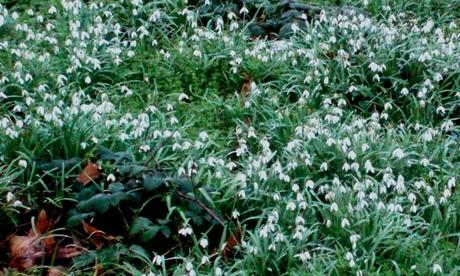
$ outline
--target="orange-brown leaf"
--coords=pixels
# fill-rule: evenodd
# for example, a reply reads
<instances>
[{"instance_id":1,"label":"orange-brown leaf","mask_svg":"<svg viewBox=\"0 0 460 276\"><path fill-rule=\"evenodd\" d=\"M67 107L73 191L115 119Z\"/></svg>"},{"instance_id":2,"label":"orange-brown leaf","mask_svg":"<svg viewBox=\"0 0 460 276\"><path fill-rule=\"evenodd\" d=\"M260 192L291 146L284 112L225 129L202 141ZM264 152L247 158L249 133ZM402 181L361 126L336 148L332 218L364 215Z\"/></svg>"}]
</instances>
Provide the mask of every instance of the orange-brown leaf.
<instances>
[{"instance_id":1,"label":"orange-brown leaf","mask_svg":"<svg viewBox=\"0 0 460 276\"><path fill-rule=\"evenodd\" d=\"M226 260L231 254L235 246L237 246L241 241L242 236L241 229L239 226L234 233L230 234L230 235L223 250L223 255Z\"/></svg>"},{"instance_id":2,"label":"orange-brown leaf","mask_svg":"<svg viewBox=\"0 0 460 276\"><path fill-rule=\"evenodd\" d=\"M99 168L96 164L92 162L88 162L88 163L85 167L81 173L77 178L78 181L84 185L86 185L92 181L96 179L100 176L100 172Z\"/></svg>"},{"instance_id":3,"label":"orange-brown leaf","mask_svg":"<svg viewBox=\"0 0 460 276\"><path fill-rule=\"evenodd\" d=\"M72 258L81 254L85 252L84 251L74 245L68 245L64 247L60 247L58 250L57 257L60 258Z\"/></svg>"},{"instance_id":4,"label":"orange-brown leaf","mask_svg":"<svg viewBox=\"0 0 460 276\"><path fill-rule=\"evenodd\" d=\"M61 276L68 275L67 271L66 273L66 268L63 266L56 266L58 267L53 267L48 270L48 272L47 276Z\"/></svg>"},{"instance_id":5,"label":"orange-brown leaf","mask_svg":"<svg viewBox=\"0 0 460 276\"><path fill-rule=\"evenodd\" d=\"M103 231L100 230L95 227L84 221L82 222L84 230L87 234L88 234L91 241L96 247L97 251L103 247L105 241L108 241L116 239L115 237L108 235Z\"/></svg>"},{"instance_id":6,"label":"orange-brown leaf","mask_svg":"<svg viewBox=\"0 0 460 276\"><path fill-rule=\"evenodd\" d=\"M45 255L46 253L42 248L38 239L36 235L20 236L14 235L10 240L10 250L12 258L10 262L10 267L16 268L21 271L27 269L31 267L36 263L38 259Z\"/></svg>"},{"instance_id":7,"label":"orange-brown leaf","mask_svg":"<svg viewBox=\"0 0 460 276\"><path fill-rule=\"evenodd\" d=\"M248 96L250 92L251 88L251 80L248 74L245 73L244 75L244 79L242 84L241 91L244 101Z\"/></svg>"},{"instance_id":8,"label":"orange-brown leaf","mask_svg":"<svg viewBox=\"0 0 460 276\"><path fill-rule=\"evenodd\" d=\"M50 230L52 226L52 222L48 218L46 211L42 209L39 214L37 219L35 227L37 232L37 234L41 234L45 233Z\"/></svg>"}]
</instances>

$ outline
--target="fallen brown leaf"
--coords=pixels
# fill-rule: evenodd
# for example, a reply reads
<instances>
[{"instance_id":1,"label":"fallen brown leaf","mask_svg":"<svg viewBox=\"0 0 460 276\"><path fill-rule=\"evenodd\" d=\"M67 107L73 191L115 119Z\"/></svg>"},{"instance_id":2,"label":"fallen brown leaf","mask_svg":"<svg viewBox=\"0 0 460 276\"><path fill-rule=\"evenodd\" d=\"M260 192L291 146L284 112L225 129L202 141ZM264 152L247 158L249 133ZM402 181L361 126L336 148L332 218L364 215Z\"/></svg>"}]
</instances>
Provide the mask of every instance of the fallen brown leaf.
<instances>
[{"instance_id":1,"label":"fallen brown leaf","mask_svg":"<svg viewBox=\"0 0 460 276\"><path fill-rule=\"evenodd\" d=\"M59 276L68 275L67 272L66 268L63 266L57 266L49 269L48 272L47 276Z\"/></svg>"},{"instance_id":2,"label":"fallen brown leaf","mask_svg":"<svg viewBox=\"0 0 460 276\"><path fill-rule=\"evenodd\" d=\"M243 100L245 100L249 95L251 88L251 79L247 73L244 73L244 77L241 89L241 93L243 97Z\"/></svg>"},{"instance_id":3,"label":"fallen brown leaf","mask_svg":"<svg viewBox=\"0 0 460 276\"><path fill-rule=\"evenodd\" d=\"M81 173L77 178L78 181L84 185L86 185L92 181L96 179L100 176L100 172L99 168L96 163L94 163L90 161L85 167Z\"/></svg>"},{"instance_id":4,"label":"fallen brown leaf","mask_svg":"<svg viewBox=\"0 0 460 276\"><path fill-rule=\"evenodd\" d=\"M10 250L12 258L10 262L10 267L16 268L21 271L25 270L35 265L38 259L46 255L43 247L35 234L26 236L22 236L14 235L10 240Z\"/></svg>"},{"instance_id":5,"label":"fallen brown leaf","mask_svg":"<svg viewBox=\"0 0 460 276\"><path fill-rule=\"evenodd\" d=\"M82 223L84 231L89 235L88 237L96 248L96 250L97 250L101 249L104 245L106 241L109 241L117 239L117 238L110 235L107 235L104 231L100 230L88 223L84 221Z\"/></svg>"},{"instance_id":6,"label":"fallen brown leaf","mask_svg":"<svg viewBox=\"0 0 460 276\"><path fill-rule=\"evenodd\" d=\"M49 219L45 210L41 210L35 223L35 227L30 230L27 236L14 235L9 239L10 245L11 260L10 261L10 267L15 268L21 271L25 270L35 265L43 257L53 255L56 249L57 244L53 236L47 235L45 234L50 231L54 223ZM58 258L69 258L82 253L75 250L57 247Z\"/></svg>"},{"instance_id":7,"label":"fallen brown leaf","mask_svg":"<svg viewBox=\"0 0 460 276\"><path fill-rule=\"evenodd\" d=\"M224 257L225 260L229 258L235 246L237 246L241 241L242 235L241 230L242 229L238 226L235 232L231 234L230 235L227 241L222 253Z\"/></svg>"}]
</instances>

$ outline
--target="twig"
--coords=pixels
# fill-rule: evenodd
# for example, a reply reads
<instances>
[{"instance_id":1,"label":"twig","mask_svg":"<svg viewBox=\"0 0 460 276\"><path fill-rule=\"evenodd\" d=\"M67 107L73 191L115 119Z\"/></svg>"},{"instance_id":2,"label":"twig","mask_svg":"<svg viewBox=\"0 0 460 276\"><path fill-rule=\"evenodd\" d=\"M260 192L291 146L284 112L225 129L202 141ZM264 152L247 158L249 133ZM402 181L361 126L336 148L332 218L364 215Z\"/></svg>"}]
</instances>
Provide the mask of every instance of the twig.
<instances>
[{"instance_id":1,"label":"twig","mask_svg":"<svg viewBox=\"0 0 460 276\"><path fill-rule=\"evenodd\" d=\"M194 197L192 197L178 190L177 191L178 195L190 201L196 202L199 206L215 219L221 226L225 226L225 224L223 220L213 211L210 209L203 203L198 199Z\"/></svg>"}]
</instances>

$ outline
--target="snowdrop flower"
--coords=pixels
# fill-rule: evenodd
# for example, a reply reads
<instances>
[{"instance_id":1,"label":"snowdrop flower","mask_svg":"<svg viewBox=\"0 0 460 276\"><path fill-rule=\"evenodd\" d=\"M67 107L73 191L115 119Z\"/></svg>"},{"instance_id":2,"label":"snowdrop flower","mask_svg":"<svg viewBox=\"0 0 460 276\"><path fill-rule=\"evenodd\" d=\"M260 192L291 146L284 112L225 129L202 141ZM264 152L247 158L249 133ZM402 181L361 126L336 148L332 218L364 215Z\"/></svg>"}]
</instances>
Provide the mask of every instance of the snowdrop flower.
<instances>
[{"instance_id":1,"label":"snowdrop flower","mask_svg":"<svg viewBox=\"0 0 460 276\"><path fill-rule=\"evenodd\" d=\"M190 235L194 232L193 231L191 227L185 227L179 230L179 234L185 237L185 236Z\"/></svg>"},{"instance_id":2,"label":"snowdrop flower","mask_svg":"<svg viewBox=\"0 0 460 276\"><path fill-rule=\"evenodd\" d=\"M20 200L16 200L13 204L13 207L23 207L24 206L22 202Z\"/></svg>"},{"instance_id":3,"label":"snowdrop flower","mask_svg":"<svg viewBox=\"0 0 460 276\"><path fill-rule=\"evenodd\" d=\"M155 256L152 261L155 265L160 266L162 266L163 262L164 264L165 258L163 255L155 255Z\"/></svg>"},{"instance_id":4,"label":"snowdrop flower","mask_svg":"<svg viewBox=\"0 0 460 276\"><path fill-rule=\"evenodd\" d=\"M294 211L296 210L296 204L293 202L289 202L286 207L287 210Z\"/></svg>"},{"instance_id":5,"label":"snowdrop flower","mask_svg":"<svg viewBox=\"0 0 460 276\"><path fill-rule=\"evenodd\" d=\"M404 96L408 95L409 91L408 89L404 87L401 91L400 93Z\"/></svg>"},{"instance_id":6,"label":"snowdrop flower","mask_svg":"<svg viewBox=\"0 0 460 276\"><path fill-rule=\"evenodd\" d=\"M356 247L356 244L359 239L361 238L360 235L356 234L352 234L354 235L351 235L349 239L350 239L350 241L352 244L353 249L357 248Z\"/></svg>"},{"instance_id":7,"label":"snowdrop flower","mask_svg":"<svg viewBox=\"0 0 460 276\"><path fill-rule=\"evenodd\" d=\"M52 15L53 14L57 13L57 10L55 6L51 6L48 10L48 13Z\"/></svg>"},{"instance_id":8,"label":"snowdrop flower","mask_svg":"<svg viewBox=\"0 0 460 276\"><path fill-rule=\"evenodd\" d=\"M343 219L342 219L341 223L341 227L344 228L349 227L350 225L349 221L347 221L349 220L345 218Z\"/></svg>"},{"instance_id":9,"label":"snowdrop flower","mask_svg":"<svg viewBox=\"0 0 460 276\"><path fill-rule=\"evenodd\" d=\"M434 266L433 267L432 270L434 274L438 273L442 274L443 273L441 265L440 265L436 263L432 265Z\"/></svg>"},{"instance_id":10,"label":"snowdrop flower","mask_svg":"<svg viewBox=\"0 0 460 276\"><path fill-rule=\"evenodd\" d=\"M19 160L18 163L19 166L24 168L28 168L27 167L28 164L26 160Z\"/></svg>"},{"instance_id":11,"label":"snowdrop flower","mask_svg":"<svg viewBox=\"0 0 460 276\"><path fill-rule=\"evenodd\" d=\"M12 192L8 192L6 198L7 203L11 202L15 197L13 193Z\"/></svg>"},{"instance_id":12,"label":"snowdrop flower","mask_svg":"<svg viewBox=\"0 0 460 276\"><path fill-rule=\"evenodd\" d=\"M430 162L427 158L422 158L424 159L420 160L420 165L425 166L423 167L427 167L428 166Z\"/></svg>"},{"instance_id":13,"label":"snowdrop flower","mask_svg":"<svg viewBox=\"0 0 460 276\"><path fill-rule=\"evenodd\" d=\"M209 244L207 239L206 238L202 238L199 242L199 243L202 248L206 248L208 245Z\"/></svg>"},{"instance_id":14,"label":"snowdrop flower","mask_svg":"<svg viewBox=\"0 0 460 276\"><path fill-rule=\"evenodd\" d=\"M365 165L365 169L366 173L374 173L375 171L375 170L370 160L366 160Z\"/></svg>"},{"instance_id":15,"label":"snowdrop flower","mask_svg":"<svg viewBox=\"0 0 460 276\"><path fill-rule=\"evenodd\" d=\"M320 171L327 171L328 169L328 164L325 162L323 162L320 167Z\"/></svg>"},{"instance_id":16,"label":"snowdrop flower","mask_svg":"<svg viewBox=\"0 0 460 276\"><path fill-rule=\"evenodd\" d=\"M393 158L397 158L400 159L404 158L405 155L402 149L398 148L397 147L394 151L393 149L392 156Z\"/></svg>"},{"instance_id":17,"label":"snowdrop flower","mask_svg":"<svg viewBox=\"0 0 460 276\"><path fill-rule=\"evenodd\" d=\"M141 147L140 145L139 151L142 152L146 152L150 151L151 147L148 145L142 145Z\"/></svg>"},{"instance_id":18,"label":"snowdrop flower","mask_svg":"<svg viewBox=\"0 0 460 276\"><path fill-rule=\"evenodd\" d=\"M113 174L109 174L107 177L107 181L112 182L116 180L115 176Z\"/></svg>"},{"instance_id":19,"label":"snowdrop flower","mask_svg":"<svg viewBox=\"0 0 460 276\"><path fill-rule=\"evenodd\" d=\"M305 252L298 254L294 255L294 257L298 258L303 262L304 262L308 261L312 259L312 257L308 251L305 251Z\"/></svg>"},{"instance_id":20,"label":"snowdrop flower","mask_svg":"<svg viewBox=\"0 0 460 276\"><path fill-rule=\"evenodd\" d=\"M337 203L333 202L330 207L330 210L333 212L337 212L338 211L338 207Z\"/></svg>"}]
</instances>

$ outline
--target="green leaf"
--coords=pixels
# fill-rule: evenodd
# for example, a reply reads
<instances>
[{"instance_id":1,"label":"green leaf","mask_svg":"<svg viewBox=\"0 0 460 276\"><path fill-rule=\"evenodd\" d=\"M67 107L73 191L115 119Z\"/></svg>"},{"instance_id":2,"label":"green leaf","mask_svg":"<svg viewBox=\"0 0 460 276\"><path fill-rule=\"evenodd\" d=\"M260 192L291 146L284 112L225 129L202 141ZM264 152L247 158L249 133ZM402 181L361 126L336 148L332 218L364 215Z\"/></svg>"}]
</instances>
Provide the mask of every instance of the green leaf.
<instances>
[{"instance_id":1,"label":"green leaf","mask_svg":"<svg viewBox=\"0 0 460 276\"><path fill-rule=\"evenodd\" d=\"M109 192L115 193L121 191L122 191L126 188L125 187L122 183L116 182L117 183L113 183L108 186L108 189L111 191Z\"/></svg>"},{"instance_id":2,"label":"green leaf","mask_svg":"<svg viewBox=\"0 0 460 276\"><path fill-rule=\"evenodd\" d=\"M103 146L100 146L98 150L99 159L103 160L104 161L120 161L125 159L126 160L130 160L132 159L129 153L125 152L114 152Z\"/></svg>"},{"instance_id":3,"label":"green leaf","mask_svg":"<svg viewBox=\"0 0 460 276\"><path fill-rule=\"evenodd\" d=\"M138 176L138 175L146 170L146 167L138 165L125 165L120 168L120 174L125 175L129 175L129 177L133 177Z\"/></svg>"},{"instance_id":4,"label":"green leaf","mask_svg":"<svg viewBox=\"0 0 460 276\"><path fill-rule=\"evenodd\" d=\"M74 215L68 218L66 223L68 227L74 227L80 225L82 221L83 221L89 218L90 217L94 217L95 215L94 211L89 213L82 213Z\"/></svg>"},{"instance_id":5,"label":"green leaf","mask_svg":"<svg viewBox=\"0 0 460 276\"><path fill-rule=\"evenodd\" d=\"M172 234L170 229L169 226L165 225L162 225L160 229L161 233L167 238L169 238L171 235Z\"/></svg>"},{"instance_id":6,"label":"green leaf","mask_svg":"<svg viewBox=\"0 0 460 276\"><path fill-rule=\"evenodd\" d=\"M144 178L143 183L144 188L148 191L153 191L159 188L164 182L164 178L154 175L148 174L144 174Z\"/></svg>"},{"instance_id":7,"label":"green leaf","mask_svg":"<svg viewBox=\"0 0 460 276\"><path fill-rule=\"evenodd\" d=\"M133 254L138 256L141 257L146 260L150 260L150 255L143 247L134 244L129 247L129 251L133 253Z\"/></svg>"},{"instance_id":8,"label":"green leaf","mask_svg":"<svg viewBox=\"0 0 460 276\"><path fill-rule=\"evenodd\" d=\"M94 196L89 200L88 201L89 206L94 210L99 213L104 213L108 211L111 205L111 196L104 194L98 194Z\"/></svg>"},{"instance_id":9,"label":"green leaf","mask_svg":"<svg viewBox=\"0 0 460 276\"><path fill-rule=\"evenodd\" d=\"M114 207L118 207L121 201L125 200L129 197L128 196L125 192L116 192L110 196L110 201L112 206Z\"/></svg>"},{"instance_id":10,"label":"green leaf","mask_svg":"<svg viewBox=\"0 0 460 276\"><path fill-rule=\"evenodd\" d=\"M180 191L184 193L191 193L193 190L193 183L190 178L186 177L180 177L175 179L175 183Z\"/></svg>"},{"instance_id":11,"label":"green leaf","mask_svg":"<svg viewBox=\"0 0 460 276\"><path fill-rule=\"evenodd\" d=\"M70 159L56 159L49 161L51 162L44 163L37 161L37 168L44 171L48 171L54 169L61 169L63 166L65 170L83 162L81 158L72 158Z\"/></svg>"},{"instance_id":12,"label":"green leaf","mask_svg":"<svg viewBox=\"0 0 460 276\"><path fill-rule=\"evenodd\" d=\"M133 222L131 227L130 230L130 235L136 235L142 233L146 229L152 226L153 226L153 222L149 219L144 217L137 217Z\"/></svg>"},{"instance_id":13,"label":"green leaf","mask_svg":"<svg viewBox=\"0 0 460 276\"><path fill-rule=\"evenodd\" d=\"M157 234L160 229L160 226L156 225L152 225L154 226L149 227L146 231L142 233L139 239L142 242L147 242L153 239Z\"/></svg>"}]
</instances>

